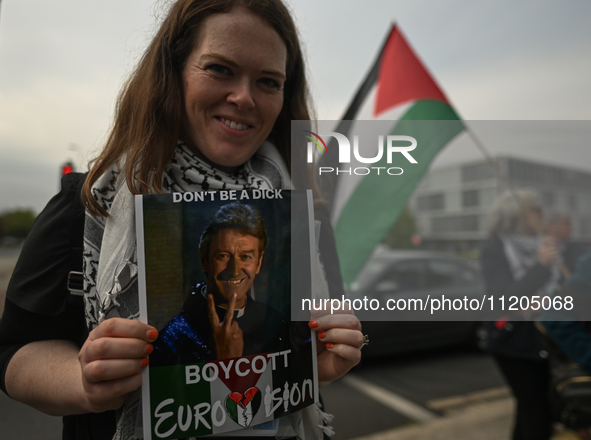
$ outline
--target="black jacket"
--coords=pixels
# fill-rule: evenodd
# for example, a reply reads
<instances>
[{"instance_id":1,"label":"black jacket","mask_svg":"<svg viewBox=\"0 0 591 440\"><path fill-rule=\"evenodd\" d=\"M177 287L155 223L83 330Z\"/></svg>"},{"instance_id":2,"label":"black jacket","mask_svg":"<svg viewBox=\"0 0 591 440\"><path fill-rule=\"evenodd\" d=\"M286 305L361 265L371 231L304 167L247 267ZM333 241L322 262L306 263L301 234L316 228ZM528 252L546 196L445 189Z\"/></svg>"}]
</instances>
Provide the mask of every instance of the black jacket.
<instances>
[{"instance_id":1,"label":"black jacket","mask_svg":"<svg viewBox=\"0 0 591 440\"><path fill-rule=\"evenodd\" d=\"M510 266L505 254L502 241L498 237L494 237L486 243L481 251L481 266L484 278L487 296L495 296L495 304L499 304L497 298L505 296L505 306L507 308L510 296L532 296L550 279L551 274L548 268L538 263L532 266L521 280L514 279ZM542 342L533 322L523 321L511 321L503 324L501 315L498 322L487 322L487 336L485 340L485 349L493 354L515 358L537 360L543 359L546 355L543 351Z\"/></svg>"}]
</instances>

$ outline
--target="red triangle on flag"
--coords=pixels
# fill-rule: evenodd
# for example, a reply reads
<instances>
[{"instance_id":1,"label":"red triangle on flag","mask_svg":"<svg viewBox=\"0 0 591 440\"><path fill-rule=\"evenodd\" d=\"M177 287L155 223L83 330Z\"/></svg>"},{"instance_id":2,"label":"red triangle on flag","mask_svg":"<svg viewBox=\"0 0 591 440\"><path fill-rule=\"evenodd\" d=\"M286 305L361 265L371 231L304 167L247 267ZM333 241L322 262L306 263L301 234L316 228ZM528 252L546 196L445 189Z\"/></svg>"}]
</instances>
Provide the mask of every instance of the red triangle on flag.
<instances>
[{"instance_id":1,"label":"red triangle on flag","mask_svg":"<svg viewBox=\"0 0 591 440\"><path fill-rule=\"evenodd\" d=\"M238 358L219 360L211 362L217 364L219 373L218 377L226 386L230 390L234 392L243 393L250 388L256 386L263 372L263 370L255 374L251 365L255 357L263 357L267 361L267 352L255 355L245 356ZM240 368L236 365L238 362L243 363ZM258 365L260 369L263 364L259 362ZM230 372L226 378L226 371ZM242 372L241 374L236 373L238 370ZM224 368L219 364L224 363ZM243 361L247 358L247 362Z\"/></svg>"},{"instance_id":2,"label":"red triangle on flag","mask_svg":"<svg viewBox=\"0 0 591 440\"><path fill-rule=\"evenodd\" d=\"M374 117L395 106L412 100L427 99L448 102L444 95L406 41L396 25L394 26L382 52L377 83L377 96L374 109Z\"/></svg>"}]
</instances>

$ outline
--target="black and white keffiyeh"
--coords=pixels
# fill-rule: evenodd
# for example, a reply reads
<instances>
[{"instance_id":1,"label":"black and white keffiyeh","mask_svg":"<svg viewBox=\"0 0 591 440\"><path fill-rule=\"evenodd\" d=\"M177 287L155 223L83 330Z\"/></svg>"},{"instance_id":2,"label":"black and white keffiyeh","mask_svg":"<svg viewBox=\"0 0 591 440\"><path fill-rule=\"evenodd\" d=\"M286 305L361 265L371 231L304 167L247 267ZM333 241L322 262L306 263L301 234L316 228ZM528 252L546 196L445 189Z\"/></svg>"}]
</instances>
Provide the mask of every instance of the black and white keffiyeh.
<instances>
[{"instance_id":1,"label":"black and white keffiyeh","mask_svg":"<svg viewBox=\"0 0 591 440\"><path fill-rule=\"evenodd\" d=\"M116 317L139 320L139 309L135 228L134 198L126 184L122 166L114 166L96 181L92 188L92 194L102 207L109 213L110 217L96 217L87 212L85 220L84 243L84 290L86 322L90 331L106 319ZM164 170L163 187L166 192L178 192L211 190L292 188L289 173L278 151L271 143L265 142L253 157L233 175L217 170L197 157L183 142L179 141L172 161ZM114 439L121 440L141 438L141 421L138 416L141 409L140 391L132 395L119 411L117 429Z\"/></svg>"},{"instance_id":2,"label":"black and white keffiyeh","mask_svg":"<svg viewBox=\"0 0 591 440\"><path fill-rule=\"evenodd\" d=\"M515 280L519 280L525 276L529 269L537 263L538 259L538 249L541 243L542 237L535 235L513 234L501 234L500 238L503 244L504 252ZM540 295L552 295L559 282L561 275L560 269L558 261L553 261L549 268L551 273L550 279L540 290Z\"/></svg>"},{"instance_id":3,"label":"black and white keffiyeh","mask_svg":"<svg viewBox=\"0 0 591 440\"><path fill-rule=\"evenodd\" d=\"M139 320L139 308L135 227L134 197L129 190L122 172L123 166L114 166L96 181L92 188L92 194L103 208L109 213L110 217L95 217L87 211L85 219L84 242L84 292L86 321L90 331L106 319L116 317ZM183 141L179 141L172 162L166 167L163 178L163 187L166 192L177 192L215 190L267 189L291 189L292 185L288 171L277 149L270 142L264 142L254 156L233 175L217 170L194 155ZM332 416L323 412L318 405L313 405L281 419L278 435L284 437L296 435L298 439L322 440L324 434L331 435L335 432L327 424L332 420ZM141 415L141 389L129 395L125 404L118 410L116 432L112 440L143 439ZM322 279L326 290L325 274L320 274Z\"/></svg>"},{"instance_id":4,"label":"black and white keffiyeh","mask_svg":"<svg viewBox=\"0 0 591 440\"><path fill-rule=\"evenodd\" d=\"M95 182L92 189L93 196L110 215L109 217L96 217L87 212L85 221L84 242L84 264L86 320L90 331L106 318L117 317L137 319L139 315L139 306L137 302L137 269L135 253L135 228L134 199L118 166L114 166ZM288 171L275 147L267 141L262 145L255 156L251 159L233 175L217 170L193 154L183 142L179 141L172 161L165 169L163 179L163 187L166 192L181 192L192 191L291 188L291 183Z\"/></svg>"}]
</instances>

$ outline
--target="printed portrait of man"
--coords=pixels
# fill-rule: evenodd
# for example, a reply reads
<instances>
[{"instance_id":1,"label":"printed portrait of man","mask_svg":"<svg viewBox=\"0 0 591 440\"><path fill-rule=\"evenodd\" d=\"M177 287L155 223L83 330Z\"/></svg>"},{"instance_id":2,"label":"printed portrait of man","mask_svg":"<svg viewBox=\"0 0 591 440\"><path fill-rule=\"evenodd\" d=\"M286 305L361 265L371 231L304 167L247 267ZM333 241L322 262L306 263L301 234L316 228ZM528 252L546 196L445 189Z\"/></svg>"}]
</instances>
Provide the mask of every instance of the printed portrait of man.
<instances>
[{"instance_id":1,"label":"printed portrait of man","mask_svg":"<svg viewBox=\"0 0 591 440\"><path fill-rule=\"evenodd\" d=\"M261 271L268 239L264 221L257 209L249 204L229 203L219 209L201 234L199 245L200 259L206 282L199 283L193 287L180 312L169 321L160 332L159 338L154 344L154 350L150 357L150 366L161 366L208 361L278 351L288 346L288 325L280 313L266 304L252 298L251 290L256 277Z\"/></svg>"}]
</instances>

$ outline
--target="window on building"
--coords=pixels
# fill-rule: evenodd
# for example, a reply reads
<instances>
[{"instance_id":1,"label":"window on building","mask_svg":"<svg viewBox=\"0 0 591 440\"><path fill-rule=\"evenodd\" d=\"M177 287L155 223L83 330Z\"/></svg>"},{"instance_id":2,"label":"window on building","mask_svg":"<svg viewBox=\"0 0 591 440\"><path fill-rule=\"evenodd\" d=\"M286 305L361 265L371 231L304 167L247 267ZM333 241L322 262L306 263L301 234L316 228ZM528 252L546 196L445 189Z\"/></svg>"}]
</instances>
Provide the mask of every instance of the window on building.
<instances>
[{"instance_id":1,"label":"window on building","mask_svg":"<svg viewBox=\"0 0 591 440\"><path fill-rule=\"evenodd\" d=\"M469 182L476 181L493 178L495 176L493 166L488 163L479 163L481 164L467 165L462 167L461 170L462 178L462 182Z\"/></svg>"},{"instance_id":2,"label":"window on building","mask_svg":"<svg viewBox=\"0 0 591 440\"><path fill-rule=\"evenodd\" d=\"M587 235L591 234L591 223L589 218L587 217L581 217L580 220L580 230L582 234L583 235Z\"/></svg>"},{"instance_id":3,"label":"window on building","mask_svg":"<svg viewBox=\"0 0 591 440\"><path fill-rule=\"evenodd\" d=\"M433 217L435 218L431 218L431 229L435 234L440 233L447 232L446 223L447 217Z\"/></svg>"},{"instance_id":4,"label":"window on building","mask_svg":"<svg viewBox=\"0 0 591 440\"><path fill-rule=\"evenodd\" d=\"M435 217L431 219L431 228L434 233L466 232L475 232L479 230L479 216L475 215L455 215L453 216L447 216Z\"/></svg>"},{"instance_id":5,"label":"window on building","mask_svg":"<svg viewBox=\"0 0 591 440\"><path fill-rule=\"evenodd\" d=\"M462 193L462 206L465 207L470 207L479 206L480 204L480 191L478 190L467 190Z\"/></svg>"},{"instance_id":6,"label":"window on building","mask_svg":"<svg viewBox=\"0 0 591 440\"><path fill-rule=\"evenodd\" d=\"M575 194L568 194L567 197L567 205L570 210L576 210L578 207L577 198Z\"/></svg>"},{"instance_id":7,"label":"window on building","mask_svg":"<svg viewBox=\"0 0 591 440\"><path fill-rule=\"evenodd\" d=\"M520 165L509 159L508 163L508 175L509 179L513 180L517 180L519 179L519 175L520 173L518 169Z\"/></svg>"},{"instance_id":8,"label":"window on building","mask_svg":"<svg viewBox=\"0 0 591 440\"><path fill-rule=\"evenodd\" d=\"M547 191L542 191L541 195L542 201L543 206L547 207L551 207L555 206L556 202L556 196L553 192Z\"/></svg>"},{"instance_id":9,"label":"window on building","mask_svg":"<svg viewBox=\"0 0 591 440\"><path fill-rule=\"evenodd\" d=\"M437 194L424 195L417 198L417 206L418 210L424 211L433 210L439 210L444 209L444 193L439 193Z\"/></svg>"},{"instance_id":10,"label":"window on building","mask_svg":"<svg viewBox=\"0 0 591 440\"><path fill-rule=\"evenodd\" d=\"M466 231L474 232L479 230L479 217L475 215L470 215L468 216L463 216L462 221L463 230Z\"/></svg>"}]
</instances>

